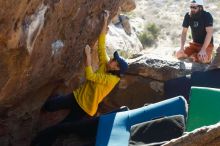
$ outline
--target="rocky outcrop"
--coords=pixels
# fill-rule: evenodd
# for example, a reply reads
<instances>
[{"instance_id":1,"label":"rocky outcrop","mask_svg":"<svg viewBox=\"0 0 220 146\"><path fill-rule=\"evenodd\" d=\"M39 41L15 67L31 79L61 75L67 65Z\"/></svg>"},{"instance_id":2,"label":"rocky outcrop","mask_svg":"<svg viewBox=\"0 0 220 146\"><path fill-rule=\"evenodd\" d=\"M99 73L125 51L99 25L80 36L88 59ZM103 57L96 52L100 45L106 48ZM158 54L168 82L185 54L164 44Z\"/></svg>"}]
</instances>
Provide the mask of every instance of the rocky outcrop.
<instances>
[{"instance_id":1,"label":"rocky outcrop","mask_svg":"<svg viewBox=\"0 0 220 146\"><path fill-rule=\"evenodd\" d=\"M176 139L174 139L167 143L162 146L209 146L219 146L220 144L220 123L217 123L217 124L210 126L200 128L193 131L189 133L188 133L181 137Z\"/></svg>"},{"instance_id":2,"label":"rocky outcrop","mask_svg":"<svg viewBox=\"0 0 220 146\"><path fill-rule=\"evenodd\" d=\"M56 91L69 92L79 84L82 80L81 76L83 63L83 50L86 44L93 46L97 40L102 24L102 11L105 9L110 10L111 18L116 14L118 9L125 0L117 0L113 1L109 0L95 0L91 1L81 0L36 0L32 1L28 0L12 0L10 1L0 0L0 7L1 11L0 16L0 95L0 140L1 146L15 145L18 146L27 146L35 133L36 127L39 127L38 122L39 112L47 97ZM94 57L96 55L94 50Z\"/></svg>"},{"instance_id":3,"label":"rocky outcrop","mask_svg":"<svg viewBox=\"0 0 220 146\"><path fill-rule=\"evenodd\" d=\"M117 24L110 24L109 27L109 31L107 35L106 45L107 45L109 52L108 50L108 54L113 54L113 52L117 50L120 54L126 58L128 58L132 56L132 55L140 52L143 48L143 47L141 43L136 34L132 28L130 28L129 33L128 35L126 32L126 28L124 27L123 26L121 22Z\"/></svg>"},{"instance_id":4,"label":"rocky outcrop","mask_svg":"<svg viewBox=\"0 0 220 146\"><path fill-rule=\"evenodd\" d=\"M125 12L129 12L134 9L135 9L136 5L134 0L127 0L127 1L123 3L123 4L118 10L117 14L113 17L111 22L112 22L109 26L109 31L107 37L107 46L111 52L108 53L111 54L116 50L120 52L120 54L127 58L131 57L134 54L136 54L143 50L143 47L136 33L134 28L130 23L129 17L122 13Z\"/></svg>"},{"instance_id":5,"label":"rocky outcrop","mask_svg":"<svg viewBox=\"0 0 220 146\"><path fill-rule=\"evenodd\" d=\"M178 60L166 59L162 57L159 53L158 56L155 56L151 54L145 53L147 54L139 54L140 56L136 58L129 60L133 63L130 64L128 73L131 74L137 74L144 77L150 78L155 80L164 81L175 78L183 76L191 73L195 71L201 71L205 70L208 65L204 64L195 63L182 61Z\"/></svg>"},{"instance_id":6,"label":"rocky outcrop","mask_svg":"<svg viewBox=\"0 0 220 146\"><path fill-rule=\"evenodd\" d=\"M132 109L143 106L145 104L149 104L157 102L162 100L163 98L163 82L156 81L149 78L145 78L137 75L125 75L121 80L119 84L104 100L100 105L99 109L101 113L111 111L122 106L127 106L131 109Z\"/></svg>"},{"instance_id":7,"label":"rocky outcrop","mask_svg":"<svg viewBox=\"0 0 220 146\"><path fill-rule=\"evenodd\" d=\"M122 4L121 9L123 12L129 12L135 9L136 8L136 4L134 0L128 0Z\"/></svg>"}]
</instances>

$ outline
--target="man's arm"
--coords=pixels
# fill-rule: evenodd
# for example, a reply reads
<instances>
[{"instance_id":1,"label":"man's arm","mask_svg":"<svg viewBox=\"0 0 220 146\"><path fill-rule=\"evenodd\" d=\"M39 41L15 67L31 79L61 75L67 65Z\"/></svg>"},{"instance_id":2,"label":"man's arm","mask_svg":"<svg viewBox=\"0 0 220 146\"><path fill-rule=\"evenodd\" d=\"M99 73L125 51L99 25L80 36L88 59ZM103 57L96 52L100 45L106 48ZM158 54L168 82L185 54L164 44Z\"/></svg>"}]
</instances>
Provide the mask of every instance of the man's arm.
<instances>
[{"instance_id":1,"label":"man's arm","mask_svg":"<svg viewBox=\"0 0 220 146\"><path fill-rule=\"evenodd\" d=\"M186 13L183 20L182 25L181 41L180 51L181 49L183 52L184 48L185 43L188 30L188 28L190 24L190 17L189 13Z\"/></svg>"},{"instance_id":2,"label":"man's arm","mask_svg":"<svg viewBox=\"0 0 220 146\"><path fill-rule=\"evenodd\" d=\"M120 81L118 80L120 79L116 76L111 75L111 76L101 73L94 73L91 65L91 49L89 45L86 45L85 50L86 60L86 64L85 71L86 79L91 81L103 84L108 84L112 82L113 83Z\"/></svg>"},{"instance_id":3,"label":"man's arm","mask_svg":"<svg viewBox=\"0 0 220 146\"><path fill-rule=\"evenodd\" d=\"M205 49L204 50L207 48L211 41L213 33L213 27L206 27L206 31L207 33L205 38L204 43L201 49Z\"/></svg>"},{"instance_id":4,"label":"man's arm","mask_svg":"<svg viewBox=\"0 0 220 146\"><path fill-rule=\"evenodd\" d=\"M210 27L206 27L206 31L207 33L202 47L199 53L198 52L199 59L203 62L207 62L208 61L208 57L206 51L206 49L209 45L211 41L213 33L213 28L211 25Z\"/></svg>"},{"instance_id":5,"label":"man's arm","mask_svg":"<svg viewBox=\"0 0 220 146\"><path fill-rule=\"evenodd\" d=\"M176 53L176 56L177 58L186 57L186 54L184 52L184 47L186 39L188 28L187 27L183 27L182 30L181 36L181 40L180 51L179 49Z\"/></svg>"},{"instance_id":6,"label":"man's arm","mask_svg":"<svg viewBox=\"0 0 220 146\"><path fill-rule=\"evenodd\" d=\"M101 34L106 34L107 32L107 28L109 15L109 11L107 10L105 10L104 13L104 22L103 27L101 31Z\"/></svg>"},{"instance_id":7,"label":"man's arm","mask_svg":"<svg viewBox=\"0 0 220 146\"><path fill-rule=\"evenodd\" d=\"M186 39L188 28L184 27L183 27L181 35L181 45L180 49L183 50L184 50L184 47Z\"/></svg>"}]
</instances>

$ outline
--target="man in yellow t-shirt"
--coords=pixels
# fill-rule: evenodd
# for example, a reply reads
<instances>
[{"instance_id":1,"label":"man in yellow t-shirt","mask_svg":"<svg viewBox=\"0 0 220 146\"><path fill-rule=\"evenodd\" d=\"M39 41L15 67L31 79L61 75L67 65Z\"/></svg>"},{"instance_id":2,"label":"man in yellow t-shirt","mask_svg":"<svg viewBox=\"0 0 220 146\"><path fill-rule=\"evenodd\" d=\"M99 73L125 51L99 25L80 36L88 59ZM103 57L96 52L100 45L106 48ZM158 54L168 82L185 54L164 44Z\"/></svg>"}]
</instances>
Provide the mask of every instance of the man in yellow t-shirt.
<instances>
[{"instance_id":1,"label":"man in yellow t-shirt","mask_svg":"<svg viewBox=\"0 0 220 146\"><path fill-rule=\"evenodd\" d=\"M91 117L95 115L97 111L99 103L102 101L105 96L107 96L119 81L120 80L120 76L124 74L128 67L128 65L124 59L118 55L118 51L114 52L114 57L109 60L106 52L105 41L106 34L107 30L107 21L109 17L109 12L105 10L104 17L104 25L98 40L99 69L95 73L93 70L91 64L91 49L88 44L85 48L86 60L85 74L86 82L71 93L67 95L63 96L59 96L49 99L45 104L43 108L47 111L51 112L56 111L62 109L71 109L71 111L67 117L62 121L56 125L48 128L40 132L37 136L32 142L32 146L33 145L39 144L47 146L51 145L58 135L62 133L66 133L71 129L65 128L66 123L78 121L85 118Z\"/></svg>"}]
</instances>

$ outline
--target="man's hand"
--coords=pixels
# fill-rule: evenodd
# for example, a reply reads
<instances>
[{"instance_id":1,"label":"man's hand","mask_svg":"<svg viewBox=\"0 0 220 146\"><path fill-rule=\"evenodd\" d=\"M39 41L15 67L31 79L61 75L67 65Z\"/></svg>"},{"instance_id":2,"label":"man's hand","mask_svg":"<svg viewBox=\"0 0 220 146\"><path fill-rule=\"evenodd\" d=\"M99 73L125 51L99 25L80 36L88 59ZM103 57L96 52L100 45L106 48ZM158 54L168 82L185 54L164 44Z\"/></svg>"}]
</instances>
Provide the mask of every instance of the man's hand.
<instances>
[{"instance_id":1,"label":"man's hand","mask_svg":"<svg viewBox=\"0 0 220 146\"><path fill-rule=\"evenodd\" d=\"M198 58L201 62L205 63L209 62L207 53L205 53L207 52L203 49L202 48L198 54Z\"/></svg>"},{"instance_id":2,"label":"man's hand","mask_svg":"<svg viewBox=\"0 0 220 146\"><path fill-rule=\"evenodd\" d=\"M186 58L187 56L184 52L184 51L185 50L182 49L178 50L175 54L176 58L181 59L182 58Z\"/></svg>"}]
</instances>

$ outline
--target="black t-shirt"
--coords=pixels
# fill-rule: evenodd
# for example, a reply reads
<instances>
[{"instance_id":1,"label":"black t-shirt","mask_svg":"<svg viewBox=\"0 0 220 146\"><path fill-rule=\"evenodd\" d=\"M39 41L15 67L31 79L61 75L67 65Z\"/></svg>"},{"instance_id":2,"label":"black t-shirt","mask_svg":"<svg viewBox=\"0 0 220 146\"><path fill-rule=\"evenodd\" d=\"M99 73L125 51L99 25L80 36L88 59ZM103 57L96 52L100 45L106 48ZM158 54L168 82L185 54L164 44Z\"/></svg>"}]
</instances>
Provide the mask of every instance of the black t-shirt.
<instances>
[{"instance_id":1,"label":"black t-shirt","mask_svg":"<svg viewBox=\"0 0 220 146\"><path fill-rule=\"evenodd\" d=\"M200 43L198 44L203 44L206 36L206 32L205 28L211 26L213 26L213 19L210 13L205 11L202 11L200 15L198 17L194 18L190 17L189 13L186 13L185 17L184 18L182 26L188 28L190 26L192 34L193 42ZM213 36L210 43L213 44Z\"/></svg>"}]
</instances>

